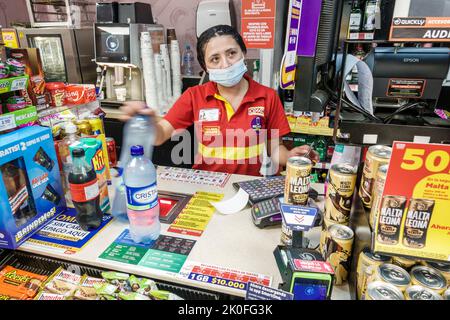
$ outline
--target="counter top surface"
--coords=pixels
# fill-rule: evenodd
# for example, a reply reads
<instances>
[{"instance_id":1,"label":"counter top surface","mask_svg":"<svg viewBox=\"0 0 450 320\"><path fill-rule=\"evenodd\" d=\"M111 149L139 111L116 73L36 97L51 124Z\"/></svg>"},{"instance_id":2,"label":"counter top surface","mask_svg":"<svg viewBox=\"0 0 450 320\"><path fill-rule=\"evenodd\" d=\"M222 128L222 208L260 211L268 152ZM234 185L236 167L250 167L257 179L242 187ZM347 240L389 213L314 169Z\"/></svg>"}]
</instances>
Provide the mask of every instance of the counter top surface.
<instances>
[{"instance_id":1,"label":"counter top surface","mask_svg":"<svg viewBox=\"0 0 450 320\"><path fill-rule=\"evenodd\" d=\"M192 262L208 264L240 271L260 274L272 277L271 287L277 288L281 281L281 277L277 267L273 253L274 249L280 242L281 226L259 229L252 223L249 205L243 210L233 215L225 215L215 212L201 237L195 237L167 232L169 224L161 224L161 233L166 235L197 240L184 265ZM191 280L174 273L102 259L98 258L118 236L128 227L128 223L114 219L81 250L73 254L57 253L53 251L47 251L45 247L27 242L21 246L20 250L36 254L45 255L78 263L135 274L147 277L236 296L245 297L245 291ZM231 198L236 192L231 183L256 178L242 175L232 175L223 188L197 184L190 184L173 181L158 179L158 189L164 191L178 192L192 194L198 191L204 191L224 194L224 200ZM345 300L350 299L349 286L345 284L333 288L332 299ZM311 240L310 247L315 247L319 244L320 227L316 227L304 234ZM323 195L323 184L312 184L314 189ZM323 197L319 197L318 205L323 208ZM158 171L163 169L159 166Z\"/></svg>"}]
</instances>

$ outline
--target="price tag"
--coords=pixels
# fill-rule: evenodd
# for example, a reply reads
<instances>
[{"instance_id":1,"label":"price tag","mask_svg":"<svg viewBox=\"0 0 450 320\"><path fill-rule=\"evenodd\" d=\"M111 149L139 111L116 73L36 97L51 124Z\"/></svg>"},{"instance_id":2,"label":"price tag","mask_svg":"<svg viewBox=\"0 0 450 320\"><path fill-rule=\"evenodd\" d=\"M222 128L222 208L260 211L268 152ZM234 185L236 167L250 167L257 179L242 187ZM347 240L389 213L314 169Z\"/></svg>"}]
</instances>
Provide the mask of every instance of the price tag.
<instances>
[{"instance_id":1,"label":"price tag","mask_svg":"<svg viewBox=\"0 0 450 320\"><path fill-rule=\"evenodd\" d=\"M318 211L317 208L308 207L292 205L288 205L282 204L281 207L282 215L285 223L287 227L293 230L300 231L308 231L313 225Z\"/></svg>"},{"instance_id":2,"label":"price tag","mask_svg":"<svg viewBox=\"0 0 450 320\"><path fill-rule=\"evenodd\" d=\"M20 90L22 90L26 88L26 85L28 78L24 77L23 78L15 79L11 82L11 91Z\"/></svg>"},{"instance_id":3,"label":"price tag","mask_svg":"<svg viewBox=\"0 0 450 320\"><path fill-rule=\"evenodd\" d=\"M372 33L365 33L364 35L364 39L367 40L373 40L374 34Z\"/></svg>"},{"instance_id":4,"label":"price tag","mask_svg":"<svg viewBox=\"0 0 450 320\"><path fill-rule=\"evenodd\" d=\"M15 117L12 113L12 115L4 115L0 117L0 130L3 131L4 131L15 128L16 126Z\"/></svg>"}]
</instances>

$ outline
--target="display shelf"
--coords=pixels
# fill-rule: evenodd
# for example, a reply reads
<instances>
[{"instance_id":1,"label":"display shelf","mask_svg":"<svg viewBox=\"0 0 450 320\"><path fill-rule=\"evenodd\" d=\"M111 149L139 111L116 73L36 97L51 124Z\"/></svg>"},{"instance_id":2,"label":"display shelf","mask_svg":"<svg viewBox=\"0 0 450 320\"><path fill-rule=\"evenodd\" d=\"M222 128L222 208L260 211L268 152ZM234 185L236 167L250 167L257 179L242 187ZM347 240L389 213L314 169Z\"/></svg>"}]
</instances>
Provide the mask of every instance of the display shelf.
<instances>
[{"instance_id":1,"label":"display shelf","mask_svg":"<svg viewBox=\"0 0 450 320\"><path fill-rule=\"evenodd\" d=\"M13 129L17 128L18 126L37 121L38 118L36 108L35 106L28 106L26 108L12 112L6 114L0 115L0 132L2 132Z\"/></svg>"},{"instance_id":2,"label":"display shelf","mask_svg":"<svg viewBox=\"0 0 450 320\"><path fill-rule=\"evenodd\" d=\"M340 120L340 131L349 135L349 139L342 139L336 136L336 141L342 143L348 143L356 145L379 144L392 145L393 141L407 141L431 143L442 143L450 140L450 128L431 126L422 126L406 125L388 124L372 123Z\"/></svg>"},{"instance_id":3,"label":"display shelf","mask_svg":"<svg viewBox=\"0 0 450 320\"><path fill-rule=\"evenodd\" d=\"M27 88L28 82L28 75L24 75L22 76L12 77L1 79L0 80L0 94L2 94L18 90L23 90Z\"/></svg>"}]
</instances>

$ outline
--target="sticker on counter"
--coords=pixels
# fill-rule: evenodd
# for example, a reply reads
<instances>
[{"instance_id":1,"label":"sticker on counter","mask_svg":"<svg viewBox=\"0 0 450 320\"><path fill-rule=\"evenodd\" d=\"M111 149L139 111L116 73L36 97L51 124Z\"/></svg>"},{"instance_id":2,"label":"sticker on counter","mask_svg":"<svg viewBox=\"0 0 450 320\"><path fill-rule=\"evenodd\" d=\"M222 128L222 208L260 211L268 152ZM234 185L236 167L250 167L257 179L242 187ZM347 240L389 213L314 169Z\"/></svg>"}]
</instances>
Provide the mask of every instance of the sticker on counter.
<instances>
[{"instance_id":1,"label":"sticker on counter","mask_svg":"<svg viewBox=\"0 0 450 320\"><path fill-rule=\"evenodd\" d=\"M282 290L278 290L273 288L257 284L250 282L248 286L245 300L293 300L294 296L293 294Z\"/></svg>"},{"instance_id":2,"label":"sticker on counter","mask_svg":"<svg viewBox=\"0 0 450 320\"><path fill-rule=\"evenodd\" d=\"M131 238L127 228L100 256L101 259L111 260L132 265L138 265L147 268L151 268L175 273L179 272L195 244L195 240L173 237L164 235L160 235L158 239L148 244L135 243Z\"/></svg>"},{"instance_id":3,"label":"sticker on counter","mask_svg":"<svg viewBox=\"0 0 450 320\"><path fill-rule=\"evenodd\" d=\"M170 167L164 167L158 174L158 178L164 180L175 181L178 183L201 184L211 186L223 188L228 181L231 175L227 173L206 171L202 170L198 170L182 168Z\"/></svg>"},{"instance_id":4,"label":"sticker on counter","mask_svg":"<svg viewBox=\"0 0 450 320\"><path fill-rule=\"evenodd\" d=\"M60 214L52 221L45 226L39 231L30 237L23 245L39 246L41 248L45 248L46 251L68 254L74 254L80 250L90 241L107 225L112 221L112 216L104 214L102 223L99 228L91 231L83 231L75 219L76 211L72 208L68 208L65 212Z\"/></svg>"},{"instance_id":5,"label":"sticker on counter","mask_svg":"<svg viewBox=\"0 0 450 320\"><path fill-rule=\"evenodd\" d=\"M236 270L217 266L194 262L190 262L185 265L179 273L179 277L198 282L208 283L214 285L246 291L250 282L269 287L272 282L272 277L260 274Z\"/></svg>"},{"instance_id":6,"label":"sticker on counter","mask_svg":"<svg viewBox=\"0 0 450 320\"><path fill-rule=\"evenodd\" d=\"M173 222L168 229L168 232L171 232L186 235L200 237L203 233L206 227L215 211L215 208L208 201L219 201L223 198L223 194L204 192L196 192L185 207Z\"/></svg>"}]
</instances>

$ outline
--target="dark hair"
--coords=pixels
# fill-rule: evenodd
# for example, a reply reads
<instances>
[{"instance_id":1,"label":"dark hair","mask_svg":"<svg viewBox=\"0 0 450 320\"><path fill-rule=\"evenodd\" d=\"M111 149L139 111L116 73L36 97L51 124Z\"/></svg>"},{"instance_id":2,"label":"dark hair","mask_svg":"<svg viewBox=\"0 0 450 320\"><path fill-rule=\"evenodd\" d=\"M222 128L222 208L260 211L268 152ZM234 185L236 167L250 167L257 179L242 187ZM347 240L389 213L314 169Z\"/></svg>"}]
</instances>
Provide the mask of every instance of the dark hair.
<instances>
[{"instance_id":1,"label":"dark hair","mask_svg":"<svg viewBox=\"0 0 450 320\"><path fill-rule=\"evenodd\" d=\"M204 55L206 46L210 39L214 37L228 35L232 36L235 41L237 42L244 54L246 54L247 50L244 42L241 36L236 29L228 25L217 25L212 27L211 27L203 32L199 37L197 43L197 58L199 63L202 68L206 71L205 57Z\"/></svg>"}]
</instances>

